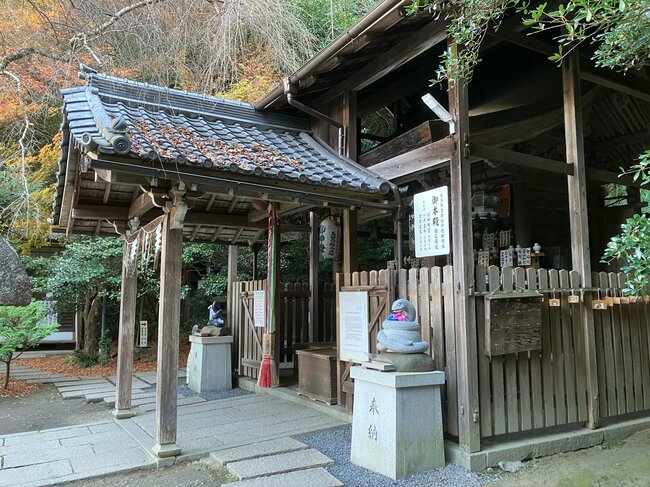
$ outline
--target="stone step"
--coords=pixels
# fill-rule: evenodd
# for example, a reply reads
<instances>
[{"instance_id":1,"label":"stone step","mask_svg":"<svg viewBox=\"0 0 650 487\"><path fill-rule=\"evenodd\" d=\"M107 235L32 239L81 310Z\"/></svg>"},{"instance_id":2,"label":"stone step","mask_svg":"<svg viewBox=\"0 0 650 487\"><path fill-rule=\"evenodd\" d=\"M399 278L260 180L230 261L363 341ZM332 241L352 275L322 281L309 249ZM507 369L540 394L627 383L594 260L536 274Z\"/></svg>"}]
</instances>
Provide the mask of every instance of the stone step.
<instances>
[{"instance_id":1,"label":"stone step","mask_svg":"<svg viewBox=\"0 0 650 487\"><path fill-rule=\"evenodd\" d=\"M231 483L223 484L223 486L240 487L339 487L344 486L342 482L322 468L311 468L313 469L302 470L243 480Z\"/></svg>"},{"instance_id":2,"label":"stone step","mask_svg":"<svg viewBox=\"0 0 650 487\"><path fill-rule=\"evenodd\" d=\"M274 439L214 452L210 455L219 465L224 466L233 462L290 452L300 450L307 449L308 446L292 438L286 437Z\"/></svg>"},{"instance_id":3,"label":"stone step","mask_svg":"<svg viewBox=\"0 0 650 487\"><path fill-rule=\"evenodd\" d=\"M138 399L145 398L156 397L156 391L145 392L139 391L141 392L132 391L131 399ZM115 394L103 397L103 402L110 407L114 406L117 398Z\"/></svg>"},{"instance_id":4,"label":"stone step","mask_svg":"<svg viewBox=\"0 0 650 487\"><path fill-rule=\"evenodd\" d=\"M85 398L86 394L90 394L92 392L87 390L83 390L65 392L61 392L62 399L70 399ZM92 391L94 393L96 392L100 392L104 393L108 395L114 391L115 386L111 389L106 389L98 391Z\"/></svg>"},{"instance_id":5,"label":"stone step","mask_svg":"<svg viewBox=\"0 0 650 487\"><path fill-rule=\"evenodd\" d=\"M106 397L114 396L115 392L115 385L113 388L107 392L92 392L85 395L84 397L87 403L103 402ZM143 391L136 389L131 392L135 394L140 393Z\"/></svg>"},{"instance_id":6,"label":"stone step","mask_svg":"<svg viewBox=\"0 0 650 487\"><path fill-rule=\"evenodd\" d=\"M229 463L228 468L240 480L244 480L259 477L266 477L272 475L313 468L329 466L334 463L331 459L315 449L305 449L286 453Z\"/></svg>"}]
</instances>

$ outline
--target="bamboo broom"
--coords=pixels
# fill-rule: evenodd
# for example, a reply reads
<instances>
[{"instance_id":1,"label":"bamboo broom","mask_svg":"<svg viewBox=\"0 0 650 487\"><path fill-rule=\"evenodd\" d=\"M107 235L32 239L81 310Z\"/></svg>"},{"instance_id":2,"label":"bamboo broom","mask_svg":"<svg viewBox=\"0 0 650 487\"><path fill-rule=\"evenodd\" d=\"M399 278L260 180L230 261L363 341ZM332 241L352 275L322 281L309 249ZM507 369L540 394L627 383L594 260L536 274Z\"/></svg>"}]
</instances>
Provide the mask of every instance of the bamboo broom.
<instances>
[{"instance_id":1,"label":"bamboo broom","mask_svg":"<svg viewBox=\"0 0 650 487\"><path fill-rule=\"evenodd\" d=\"M267 272L266 299L266 328L262 342L262 354L263 354L258 381L260 387L276 387L280 384L274 354L277 305L277 271L279 266L278 253L279 236L276 204L270 203L269 210Z\"/></svg>"}]
</instances>

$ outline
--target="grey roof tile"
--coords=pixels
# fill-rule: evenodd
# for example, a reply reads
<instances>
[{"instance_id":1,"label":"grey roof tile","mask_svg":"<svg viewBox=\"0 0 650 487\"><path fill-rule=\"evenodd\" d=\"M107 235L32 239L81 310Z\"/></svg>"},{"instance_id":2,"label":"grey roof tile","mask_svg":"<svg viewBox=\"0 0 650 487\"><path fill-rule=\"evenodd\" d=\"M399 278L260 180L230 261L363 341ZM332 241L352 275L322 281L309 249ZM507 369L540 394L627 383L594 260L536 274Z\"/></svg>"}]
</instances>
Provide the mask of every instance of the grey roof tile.
<instances>
[{"instance_id":1,"label":"grey roof tile","mask_svg":"<svg viewBox=\"0 0 650 487\"><path fill-rule=\"evenodd\" d=\"M364 193L388 193L389 184L366 169L339 158L317 143L308 133L308 121L276 114L257 112L251 105L144 84L92 72L86 76L86 86L62 90L64 101L64 115L63 130L71 133L80 151L89 150L81 142L85 133L98 146L93 148L101 153L110 154L122 153L131 158L145 162L155 159L200 167L208 167L215 171L234 172L273 179L290 180L329 187L339 187ZM57 206L61 203L63 184L59 181L55 203L55 222L58 218ZM62 144L61 174L65 174L67 152ZM118 120L123 120L125 130L114 127Z\"/></svg>"}]
</instances>

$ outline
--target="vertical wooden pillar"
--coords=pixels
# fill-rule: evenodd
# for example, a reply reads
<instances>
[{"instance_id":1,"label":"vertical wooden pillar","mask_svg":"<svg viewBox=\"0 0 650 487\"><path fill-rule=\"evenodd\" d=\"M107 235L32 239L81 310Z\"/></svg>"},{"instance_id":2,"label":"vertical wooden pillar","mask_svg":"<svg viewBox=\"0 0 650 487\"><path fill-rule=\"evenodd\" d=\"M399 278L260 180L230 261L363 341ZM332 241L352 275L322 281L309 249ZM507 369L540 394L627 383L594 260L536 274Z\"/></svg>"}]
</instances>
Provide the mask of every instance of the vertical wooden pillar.
<instances>
[{"instance_id":1,"label":"vertical wooden pillar","mask_svg":"<svg viewBox=\"0 0 650 487\"><path fill-rule=\"evenodd\" d=\"M310 255L309 278L310 289L311 293L310 297L309 306L308 342L313 342L320 339L319 324L320 313L319 300L319 267L320 245L320 224L318 216L314 212L310 212Z\"/></svg>"},{"instance_id":2,"label":"vertical wooden pillar","mask_svg":"<svg viewBox=\"0 0 650 487\"><path fill-rule=\"evenodd\" d=\"M478 365L475 303L475 299L472 294L474 283L472 239L471 192L471 170L469 156L469 125L467 85L459 79L449 91L449 110L455 122L454 146L450 163L451 175L450 189L453 272L455 294L454 301L456 338L459 434L459 444L462 450L469 453L480 450L479 396L478 389ZM451 48L457 49L452 43Z\"/></svg>"},{"instance_id":3,"label":"vertical wooden pillar","mask_svg":"<svg viewBox=\"0 0 650 487\"><path fill-rule=\"evenodd\" d=\"M562 65L564 104L564 119L567 162L574 166L574 174L568 176L568 190L571 239L572 268L580 273L583 287L591 287L591 263L589 240L587 196L587 186L585 170L580 80L579 73L578 50L574 49L565 59ZM586 292L584 302L581 308L585 348L588 402L588 416L587 427L596 428L599 422L598 382L597 378L593 311L591 307L591 295Z\"/></svg>"},{"instance_id":4,"label":"vertical wooden pillar","mask_svg":"<svg viewBox=\"0 0 650 487\"><path fill-rule=\"evenodd\" d=\"M342 103L342 113L341 122L344 126L345 134L344 147L344 155L353 160L357 161L358 147L357 112L357 93L354 91L350 91L343 96Z\"/></svg>"},{"instance_id":5,"label":"vertical wooden pillar","mask_svg":"<svg viewBox=\"0 0 650 487\"><path fill-rule=\"evenodd\" d=\"M358 271L358 256L357 233L357 214L356 210L346 209L343 212L343 267L342 272L347 273Z\"/></svg>"},{"instance_id":6,"label":"vertical wooden pillar","mask_svg":"<svg viewBox=\"0 0 650 487\"><path fill-rule=\"evenodd\" d=\"M235 298L233 295L233 286L237 279L238 246L234 245L229 245L228 250L227 292L228 294L227 303L236 302ZM231 327L231 330L234 325L231 321L231 310L227 310L226 316Z\"/></svg>"},{"instance_id":7,"label":"vertical wooden pillar","mask_svg":"<svg viewBox=\"0 0 650 487\"><path fill-rule=\"evenodd\" d=\"M179 455L182 450L175 444L177 431L177 382L179 347L180 294L181 283L182 251L182 229L172 229L173 218L171 213L167 213L163 221L160 276L161 275L159 309L157 367L156 414L156 444L152 451L159 457L166 457Z\"/></svg>"},{"instance_id":8,"label":"vertical wooden pillar","mask_svg":"<svg viewBox=\"0 0 650 487\"><path fill-rule=\"evenodd\" d=\"M137 290L137 272L135 268L129 269L128 263L129 253L129 246L125 243L123 252L121 294L119 327L117 371L117 396L113 415L118 419L124 419L135 415L131 408L133 356Z\"/></svg>"},{"instance_id":9,"label":"vertical wooden pillar","mask_svg":"<svg viewBox=\"0 0 650 487\"><path fill-rule=\"evenodd\" d=\"M271 261L273 268L274 289L276 290L274 298L274 321L275 325L274 338L272 341L273 347L273 357L275 365L275 375L278 379L278 384L274 381L272 387L279 386L280 359L281 347L283 344L283 339L286 335L286 323L281 321L281 301L280 297L282 293L280 261L281 257L281 227L278 209L278 203L271 203L275 206L274 210L277 217L274 219L273 236L275 243L274 247L275 251ZM271 281L266 284L271 286Z\"/></svg>"}]
</instances>

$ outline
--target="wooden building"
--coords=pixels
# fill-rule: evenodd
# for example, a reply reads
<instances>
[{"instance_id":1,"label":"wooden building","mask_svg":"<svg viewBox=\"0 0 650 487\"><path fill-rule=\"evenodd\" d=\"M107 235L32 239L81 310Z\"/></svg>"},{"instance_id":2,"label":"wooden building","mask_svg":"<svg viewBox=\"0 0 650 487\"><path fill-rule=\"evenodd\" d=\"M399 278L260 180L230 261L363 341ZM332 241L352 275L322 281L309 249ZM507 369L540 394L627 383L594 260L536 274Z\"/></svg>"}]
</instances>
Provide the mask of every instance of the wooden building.
<instances>
[{"instance_id":1,"label":"wooden building","mask_svg":"<svg viewBox=\"0 0 650 487\"><path fill-rule=\"evenodd\" d=\"M650 140L650 82L644 73L619 74L592 67L588 55L574 51L559 68L546 59L554 49L550 39L528 37L519 18L509 18L483 44L480 63L470 84L429 86L442 51L456 46L448 42L444 23L426 14L405 17L403 9L411 1L385 0L253 107L132 82L87 71L85 87L65 90L63 153L54 223L65 232L104 234L120 231L132 244L138 225L163 222L160 312L157 451L161 456L176 454L175 383L177 359L180 251L183 240L228 243L234 264L237 246L264 240L268 203L278 204L283 229L312 231L310 287L284 285L276 353L277 362L295 362L296 343L335 340L334 296L317 282L319 215L333 207L343 215L343 260L332 291L369 290L371 344L392 299L406 296L414 302L436 365L448 373L444 402L446 432L458 445L454 460L476 470L519 454L506 448L501 459L485 445L503 444L525 432L548 435L564 424L572 433L650 410L650 303L620 296L624 276L610 272L599 261L604 244L629 212L640 208L638 184L617 174L620 166L629 166ZM409 269L403 268L410 202L416 193L446 184L450 190L451 255L421 260ZM495 353L491 350L490 301L525 290L541 296L539 342L529 348ZM264 282L236 283L232 277L229 310L237 344L233 367L239 375L256 378L261 356L260 331L253 327L250 300ZM379 219L394 221L396 266L358 273L358 223ZM125 254L120 340L118 416L130 415L130 350L133 331L135 280L129 270L128 245ZM483 236L503 231L509 240L497 250L540 243L539 268L499 266ZM350 364L337 360L337 401L351 409L354 386L348 378ZM428 93L452 115L452 131L421 99ZM498 196L499 208L477 203L484 196ZM605 309L594 309L593 301L606 302ZM581 446L598 440L587 435Z\"/></svg>"}]
</instances>

